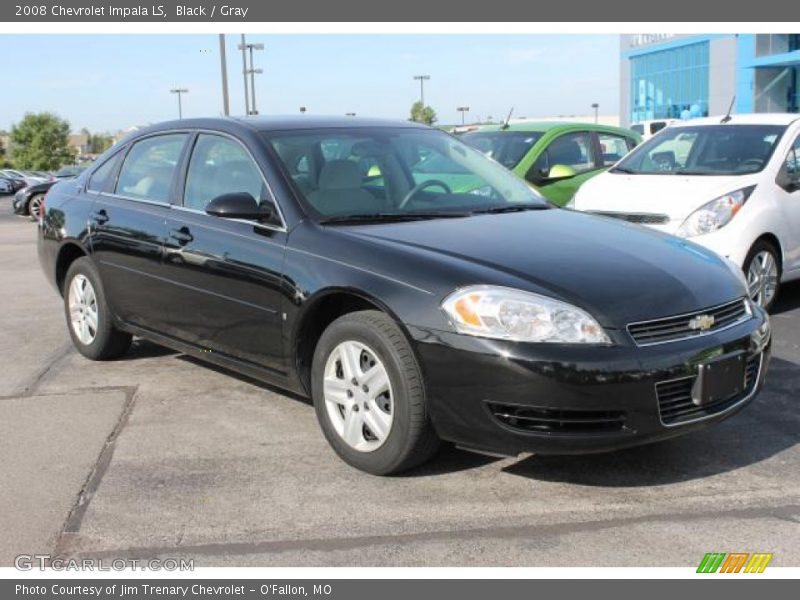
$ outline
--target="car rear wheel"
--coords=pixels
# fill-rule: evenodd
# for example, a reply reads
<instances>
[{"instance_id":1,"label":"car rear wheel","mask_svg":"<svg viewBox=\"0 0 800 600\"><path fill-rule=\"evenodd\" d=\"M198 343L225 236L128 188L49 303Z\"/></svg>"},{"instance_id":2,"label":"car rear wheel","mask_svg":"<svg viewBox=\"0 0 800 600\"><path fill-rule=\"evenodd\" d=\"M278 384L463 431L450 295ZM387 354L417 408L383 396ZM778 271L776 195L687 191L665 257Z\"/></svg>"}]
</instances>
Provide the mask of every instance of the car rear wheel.
<instances>
[{"instance_id":1,"label":"car rear wheel","mask_svg":"<svg viewBox=\"0 0 800 600\"><path fill-rule=\"evenodd\" d=\"M36 221L40 220L40 216L43 206L44 194L37 194L32 196L28 204L28 213L31 220Z\"/></svg>"},{"instance_id":2,"label":"car rear wheel","mask_svg":"<svg viewBox=\"0 0 800 600\"><path fill-rule=\"evenodd\" d=\"M780 286L781 268L779 254L773 245L765 240L760 240L752 247L745 260L744 267L749 293L752 300L767 310L771 309L774 304Z\"/></svg>"},{"instance_id":3,"label":"car rear wheel","mask_svg":"<svg viewBox=\"0 0 800 600\"><path fill-rule=\"evenodd\" d=\"M378 475L387 475L409 469L430 459L439 447L439 441L429 421L421 372L408 342L397 324L385 314L377 311L361 311L345 315L336 320L325 330L315 350L312 368L312 395L318 419L326 439L344 461L361 470Z\"/></svg>"},{"instance_id":4,"label":"car rear wheel","mask_svg":"<svg viewBox=\"0 0 800 600\"><path fill-rule=\"evenodd\" d=\"M119 357L127 351L131 344L132 338L130 334L121 331L114 327L100 279L90 259L84 256L74 261L70 267L65 278L64 297L65 312L70 335L75 346L82 355L93 360L105 360Z\"/></svg>"}]
</instances>

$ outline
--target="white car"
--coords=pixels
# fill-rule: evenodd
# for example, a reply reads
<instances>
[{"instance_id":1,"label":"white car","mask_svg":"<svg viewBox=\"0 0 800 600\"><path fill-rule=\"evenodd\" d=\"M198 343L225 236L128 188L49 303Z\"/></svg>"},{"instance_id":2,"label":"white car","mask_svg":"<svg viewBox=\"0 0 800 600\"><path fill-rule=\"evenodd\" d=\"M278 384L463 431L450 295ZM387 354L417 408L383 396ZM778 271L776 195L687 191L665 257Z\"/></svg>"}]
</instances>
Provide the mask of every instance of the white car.
<instances>
[{"instance_id":1,"label":"white car","mask_svg":"<svg viewBox=\"0 0 800 600\"><path fill-rule=\"evenodd\" d=\"M641 136L643 141L646 141L665 128L679 121L676 119L659 119L655 120L651 120L635 122L628 128L636 132Z\"/></svg>"},{"instance_id":2,"label":"white car","mask_svg":"<svg viewBox=\"0 0 800 600\"><path fill-rule=\"evenodd\" d=\"M636 148L608 171L589 180L578 191L567 207L642 224L696 242L730 259L744 271L752 298L766 308L771 308L781 283L800 277L800 114L753 114L699 119L670 126Z\"/></svg>"}]
</instances>

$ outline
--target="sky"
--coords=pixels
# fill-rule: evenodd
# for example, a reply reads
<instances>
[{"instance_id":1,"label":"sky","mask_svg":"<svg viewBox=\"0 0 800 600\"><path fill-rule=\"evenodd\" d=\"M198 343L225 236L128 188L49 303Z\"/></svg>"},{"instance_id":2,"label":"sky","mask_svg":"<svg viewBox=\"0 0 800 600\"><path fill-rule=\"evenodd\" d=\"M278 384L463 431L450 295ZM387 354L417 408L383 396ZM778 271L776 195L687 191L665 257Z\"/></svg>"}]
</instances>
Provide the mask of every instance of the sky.
<instances>
[{"instance_id":1,"label":"sky","mask_svg":"<svg viewBox=\"0 0 800 600\"><path fill-rule=\"evenodd\" d=\"M256 77L256 100L260 114L295 114L305 105L309 114L342 114L353 112L360 116L408 119L411 104L419 98L419 84L412 76L426 73L425 102L436 110L441 124L461 123L457 106L470 106L467 120L504 118L513 105L515 117L532 117L592 114L591 103L600 103L599 114L617 114L619 103L619 38L615 35L406 35L248 35L246 41L265 44L265 50L255 52L255 66L265 71ZM218 35L80 35L0 35L1 74L3 82L15 82L0 93L0 129L8 129L28 112L51 111L68 120L75 132L86 126L92 132L110 132L178 117L177 97L168 90L177 87L190 89L183 99L183 117L217 116L223 114ZM226 40L231 114L244 114L241 53L236 49L240 36L228 34Z\"/></svg>"}]
</instances>

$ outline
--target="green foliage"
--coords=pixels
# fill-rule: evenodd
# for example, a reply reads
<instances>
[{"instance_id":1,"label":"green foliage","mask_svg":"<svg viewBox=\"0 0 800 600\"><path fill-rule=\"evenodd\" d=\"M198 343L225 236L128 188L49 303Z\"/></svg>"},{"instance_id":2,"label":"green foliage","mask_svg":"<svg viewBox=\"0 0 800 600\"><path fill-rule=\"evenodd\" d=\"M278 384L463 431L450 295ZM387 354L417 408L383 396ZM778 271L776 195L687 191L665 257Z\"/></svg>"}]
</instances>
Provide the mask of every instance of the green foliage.
<instances>
[{"instance_id":1,"label":"green foliage","mask_svg":"<svg viewBox=\"0 0 800 600\"><path fill-rule=\"evenodd\" d=\"M43 170L43 171L56 170L65 164L70 163L74 160L74 153L68 144L68 138L70 127L68 122L51 113L29 113L17 124L12 127L11 135L12 145L12 156L15 166L20 169Z\"/></svg>"},{"instance_id":2,"label":"green foliage","mask_svg":"<svg viewBox=\"0 0 800 600\"><path fill-rule=\"evenodd\" d=\"M429 106L423 106L422 102L418 101L412 104L410 120L413 121L430 125L434 124L437 120L436 112Z\"/></svg>"}]
</instances>

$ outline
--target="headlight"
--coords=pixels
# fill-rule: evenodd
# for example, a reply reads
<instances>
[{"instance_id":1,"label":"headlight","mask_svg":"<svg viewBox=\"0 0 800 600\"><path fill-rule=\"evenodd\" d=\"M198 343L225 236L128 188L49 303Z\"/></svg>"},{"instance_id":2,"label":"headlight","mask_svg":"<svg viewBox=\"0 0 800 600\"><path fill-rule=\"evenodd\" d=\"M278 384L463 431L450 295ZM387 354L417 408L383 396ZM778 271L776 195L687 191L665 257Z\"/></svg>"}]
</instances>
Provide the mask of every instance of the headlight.
<instances>
[{"instance_id":1,"label":"headlight","mask_svg":"<svg viewBox=\"0 0 800 600\"><path fill-rule=\"evenodd\" d=\"M747 200L755 187L750 186L719 197L704 205L689 216L678 230L677 235L684 237L692 237L710 233L721 228L731 221Z\"/></svg>"},{"instance_id":2,"label":"headlight","mask_svg":"<svg viewBox=\"0 0 800 600\"><path fill-rule=\"evenodd\" d=\"M574 344L599 344L610 345L611 341L601 326L585 311L560 301L533 293L504 287L486 286L472 286L455 291L445 299L442 306L457 331L463 334L524 342L540 342Z\"/></svg>"}]
</instances>

